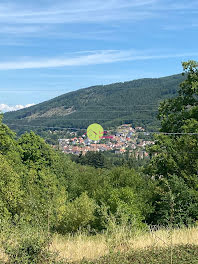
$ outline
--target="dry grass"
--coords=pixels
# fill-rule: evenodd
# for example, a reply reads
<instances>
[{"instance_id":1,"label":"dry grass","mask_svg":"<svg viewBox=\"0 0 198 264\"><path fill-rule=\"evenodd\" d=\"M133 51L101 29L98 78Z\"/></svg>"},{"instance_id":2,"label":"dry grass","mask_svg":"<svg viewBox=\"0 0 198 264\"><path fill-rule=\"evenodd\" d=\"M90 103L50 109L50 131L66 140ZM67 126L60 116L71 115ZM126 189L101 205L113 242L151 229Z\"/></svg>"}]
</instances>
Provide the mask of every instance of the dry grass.
<instances>
[{"instance_id":1,"label":"dry grass","mask_svg":"<svg viewBox=\"0 0 198 264\"><path fill-rule=\"evenodd\" d=\"M80 233L73 236L67 236L55 235L50 250L59 253L60 258L65 259L69 261L79 261L83 259L93 260L108 254L111 251L118 252L116 251L126 252L132 249L136 250L139 249L146 249L152 247L158 247L160 248L172 245L188 245L186 244L198 245L198 226L197 228L179 229L171 231L167 229L163 229L156 231L145 232L134 236L134 232L130 232L130 230L126 229L122 229L116 230L111 234L103 234L94 236L90 236L85 233ZM6 259L6 255L0 250L0 259Z\"/></svg>"},{"instance_id":2,"label":"dry grass","mask_svg":"<svg viewBox=\"0 0 198 264\"><path fill-rule=\"evenodd\" d=\"M4 262L8 261L8 258L4 252L0 249L0 260L2 261L6 261Z\"/></svg>"},{"instance_id":3,"label":"dry grass","mask_svg":"<svg viewBox=\"0 0 198 264\"><path fill-rule=\"evenodd\" d=\"M184 244L182 245L191 244L198 245L198 228L190 228L188 229L179 229L171 231L166 229L157 231L155 232L151 231L151 232L135 238L136 239L132 239L128 242L130 243L132 248L135 249L142 249L154 246L157 247L162 247L170 245L171 241L171 236L172 238L172 244L175 245L179 245Z\"/></svg>"},{"instance_id":4,"label":"dry grass","mask_svg":"<svg viewBox=\"0 0 198 264\"><path fill-rule=\"evenodd\" d=\"M57 251L61 257L70 261L75 261L82 260L83 258L92 260L105 255L109 253L112 249L115 251L127 251L131 249L144 249L155 246L156 247L161 247L170 246L170 242L172 245L191 244L198 245L198 228L190 228L188 229L180 229L171 231L167 230L152 231L138 236L129 238L128 235L119 232L116 233L111 236L106 235L108 234L93 236L88 236L85 234L80 234L72 237L72 236L65 237L58 235L55 236L51 248L52 251Z\"/></svg>"},{"instance_id":5,"label":"dry grass","mask_svg":"<svg viewBox=\"0 0 198 264\"><path fill-rule=\"evenodd\" d=\"M64 237L59 235L56 235L51 246L51 250L54 251L58 252L60 257L67 260L72 261L82 260L83 258L90 259L94 259L109 253L109 250L106 242L105 241L105 236L100 236L90 237L86 235L82 234L80 234L73 237L71 236Z\"/></svg>"}]
</instances>

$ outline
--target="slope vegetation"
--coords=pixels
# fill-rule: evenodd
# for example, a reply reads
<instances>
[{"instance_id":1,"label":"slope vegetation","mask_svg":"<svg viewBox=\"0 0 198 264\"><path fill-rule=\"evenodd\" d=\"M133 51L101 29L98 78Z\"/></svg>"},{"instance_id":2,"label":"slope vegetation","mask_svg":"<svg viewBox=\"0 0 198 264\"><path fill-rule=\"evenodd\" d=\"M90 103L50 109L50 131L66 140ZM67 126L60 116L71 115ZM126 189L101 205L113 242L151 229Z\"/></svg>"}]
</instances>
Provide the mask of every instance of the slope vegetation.
<instances>
[{"instance_id":1,"label":"slope vegetation","mask_svg":"<svg viewBox=\"0 0 198 264\"><path fill-rule=\"evenodd\" d=\"M158 103L166 98L174 97L177 93L179 85L184 79L185 77L180 74L167 77L152 79L141 79L132 81L101 86L95 86L79 90L62 95L53 99L19 111L6 113L4 117L4 122L8 124L13 124L16 126L22 126L59 127L66 127L85 128L91 123L97 122L101 124L106 128L118 125L122 123L132 123L135 125L141 125L146 127L151 126L153 127L157 125L156 119Z\"/></svg>"}]
</instances>

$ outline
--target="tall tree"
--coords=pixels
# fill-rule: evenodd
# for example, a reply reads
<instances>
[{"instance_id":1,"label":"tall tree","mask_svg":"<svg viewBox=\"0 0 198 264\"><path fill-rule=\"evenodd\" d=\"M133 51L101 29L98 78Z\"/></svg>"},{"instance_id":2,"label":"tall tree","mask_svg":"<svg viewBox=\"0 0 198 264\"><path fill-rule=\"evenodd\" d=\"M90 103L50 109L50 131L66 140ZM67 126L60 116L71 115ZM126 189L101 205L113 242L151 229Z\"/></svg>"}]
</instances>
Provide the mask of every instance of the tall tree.
<instances>
[{"instance_id":1,"label":"tall tree","mask_svg":"<svg viewBox=\"0 0 198 264\"><path fill-rule=\"evenodd\" d=\"M182 82L180 86L179 95L172 99L166 100L160 104L159 111L159 118L161 121L161 131L166 132L196 132L198 128L198 62L193 61L190 61L182 63L184 71L183 75L187 78Z\"/></svg>"},{"instance_id":2,"label":"tall tree","mask_svg":"<svg viewBox=\"0 0 198 264\"><path fill-rule=\"evenodd\" d=\"M168 214L164 206L164 197L169 197L169 189L171 190L173 199L178 202L174 202L174 211L179 208L184 211L182 222L193 222L188 218L193 215L193 220L198 219L198 209L193 211L191 214L186 212L188 205L185 210L180 202L181 190L188 190L185 197L182 193L183 204L192 204L192 201L197 201L198 195L198 63L194 61L183 62L184 74L186 77L185 81L181 83L178 96L172 99L168 99L161 103L159 110L159 118L161 121L161 132L166 132L163 134L157 135L155 144L150 149L151 154L153 154L153 157L145 172L159 181L159 187L157 191L154 204L157 209L158 214ZM181 183L178 184L179 179L181 179ZM186 200L184 203L184 197Z\"/></svg>"}]
</instances>

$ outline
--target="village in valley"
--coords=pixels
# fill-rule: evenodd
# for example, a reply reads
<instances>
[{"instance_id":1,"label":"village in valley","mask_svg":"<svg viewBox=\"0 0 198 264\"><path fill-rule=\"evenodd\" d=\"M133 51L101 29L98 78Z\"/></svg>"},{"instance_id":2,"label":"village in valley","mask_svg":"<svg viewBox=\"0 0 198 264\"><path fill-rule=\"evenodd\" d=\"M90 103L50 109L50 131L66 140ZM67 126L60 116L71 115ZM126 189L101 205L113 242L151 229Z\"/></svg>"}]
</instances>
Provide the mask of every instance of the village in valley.
<instances>
[{"instance_id":1,"label":"village in valley","mask_svg":"<svg viewBox=\"0 0 198 264\"><path fill-rule=\"evenodd\" d=\"M148 152L146 150L146 146L154 144L154 141L150 139L150 134L146 132L143 127L135 127L133 128L131 124L125 124L120 126L113 130L108 130L104 132L105 136L101 139L97 141L90 140L86 135L86 133L81 136L77 136L77 132L70 132L70 138L59 139L59 150L66 154L83 155L90 151L99 152L109 151L116 154L125 154L127 153L138 159L142 159L149 156Z\"/></svg>"}]
</instances>

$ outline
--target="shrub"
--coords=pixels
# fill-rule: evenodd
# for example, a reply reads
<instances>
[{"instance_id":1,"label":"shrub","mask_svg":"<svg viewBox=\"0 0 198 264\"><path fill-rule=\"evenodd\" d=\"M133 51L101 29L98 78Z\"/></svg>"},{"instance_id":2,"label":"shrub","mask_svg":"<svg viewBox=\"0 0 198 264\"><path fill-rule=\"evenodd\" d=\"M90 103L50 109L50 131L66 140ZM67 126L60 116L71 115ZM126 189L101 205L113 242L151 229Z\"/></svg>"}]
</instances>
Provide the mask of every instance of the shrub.
<instances>
[{"instance_id":1,"label":"shrub","mask_svg":"<svg viewBox=\"0 0 198 264\"><path fill-rule=\"evenodd\" d=\"M8 258L8 262L6 263L13 264L26 264L47 263L52 263L53 260L55 260L55 254L51 254L48 249L51 240L50 237L46 231L39 228L31 227L24 223L22 224L17 224L17 226L13 225L4 225L1 235L1 246L4 250L4 251Z\"/></svg>"},{"instance_id":2,"label":"shrub","mask_svg":"<svg viewBox=\"0 0 198 264\"><path fill-rule=\"evenodd\" d=\"M67 203L64 215L62 220L58 228L58 231L62 233L70 232L74 232L78 230L80 228L86 227L90 222L94 220L94 213L96 206L94 200L90 199L86 193L84 193L79 197L74 200L74 201Z\"/></svg>"}]
</instances>

